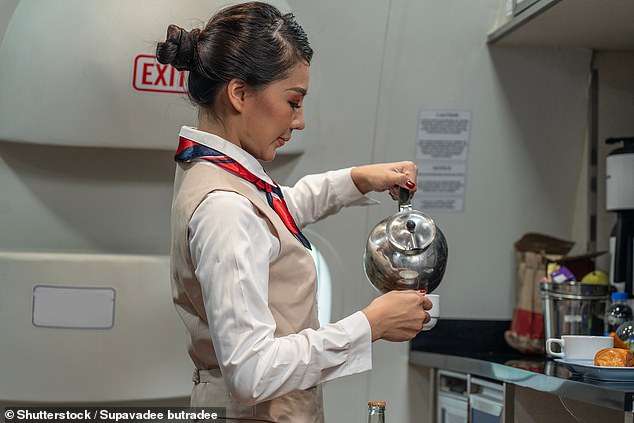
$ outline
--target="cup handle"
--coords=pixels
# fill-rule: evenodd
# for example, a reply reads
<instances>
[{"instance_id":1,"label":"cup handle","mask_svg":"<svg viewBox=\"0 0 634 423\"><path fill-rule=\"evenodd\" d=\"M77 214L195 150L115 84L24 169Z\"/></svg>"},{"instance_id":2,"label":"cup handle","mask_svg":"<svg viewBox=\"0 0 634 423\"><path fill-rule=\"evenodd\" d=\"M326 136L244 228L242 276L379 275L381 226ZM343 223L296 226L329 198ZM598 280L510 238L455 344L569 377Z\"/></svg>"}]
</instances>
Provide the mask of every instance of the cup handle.
<instances>
[{"instance_id":1,"label":"cup handle","mask_svg":"<svg viewBox=\"0 0 634 423\"><path fill-rule=\"evenodd\" d=\"M551 355L557 357L563 358L564 356L563 348L563 344L562 340L554 338L548 338L546 342L546 351ZM553 351L551 347L552 344L556 344L559 345L560 352Z\"/></svg>"}]
</instances>

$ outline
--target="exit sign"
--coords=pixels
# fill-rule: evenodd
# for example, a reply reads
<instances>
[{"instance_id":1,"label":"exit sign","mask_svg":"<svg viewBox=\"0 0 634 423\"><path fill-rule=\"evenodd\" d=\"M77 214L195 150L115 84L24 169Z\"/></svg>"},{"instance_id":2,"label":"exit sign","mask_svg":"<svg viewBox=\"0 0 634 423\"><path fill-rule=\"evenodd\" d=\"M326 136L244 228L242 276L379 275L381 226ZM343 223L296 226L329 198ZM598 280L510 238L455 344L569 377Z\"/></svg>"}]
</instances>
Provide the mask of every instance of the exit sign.
<instances>
[{"instance_id":1,"label":"exit sign","mask_svg":"<svg viewBox=\"0 0 634 423\"><path fill-rule=\"evenodd\" d=\"M162 64L157 61L156 57L152 55L140 54L134 58L133 69L132 83L134 90L138 91L182 94L187 93L185 83L187 76L187 72L177 70L169 64Z\"/></svg>"}]
</instances>

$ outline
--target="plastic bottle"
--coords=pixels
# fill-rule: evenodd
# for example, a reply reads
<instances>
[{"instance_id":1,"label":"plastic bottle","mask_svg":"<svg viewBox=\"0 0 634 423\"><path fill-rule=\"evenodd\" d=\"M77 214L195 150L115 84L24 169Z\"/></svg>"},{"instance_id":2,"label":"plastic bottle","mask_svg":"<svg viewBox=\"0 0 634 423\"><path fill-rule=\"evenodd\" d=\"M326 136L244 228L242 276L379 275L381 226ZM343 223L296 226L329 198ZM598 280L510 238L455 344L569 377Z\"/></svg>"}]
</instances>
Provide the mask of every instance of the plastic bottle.
<instances>
[{"instance_id":1,"label":"plastic bottle","mask_svg":"<svg viewBox=\"0 0 634 423\"><path fill-rule=\"evenodd\" d=\"M634 352L634 320L630 320L625 322L618 327L616 331L616 335L625 345L629 349Z\"/></svg>"},{"instance_id":2,"label":"plastic bottle","mask_svg":"<svg viewBox=\"0 0 634 423\"><path fill-rule=\"evenodd\" d=\"M372 401L368 403L368 423L385 423L385 401Z\"/></svg>"},{"instance_id":3,"label":"plastic bottle","mask_svg":"<svg viewBox=\"0 0 634 423\"><path fill-rule=\"evenodd\" d=\"M629 320L633 320L633 311L627 303L628 294L624 292L615 292L611 294L611 302L606 310L604 322L604 335L608 336L612 333L615 333L619 326Z\"/></svg>"}]
</instances>

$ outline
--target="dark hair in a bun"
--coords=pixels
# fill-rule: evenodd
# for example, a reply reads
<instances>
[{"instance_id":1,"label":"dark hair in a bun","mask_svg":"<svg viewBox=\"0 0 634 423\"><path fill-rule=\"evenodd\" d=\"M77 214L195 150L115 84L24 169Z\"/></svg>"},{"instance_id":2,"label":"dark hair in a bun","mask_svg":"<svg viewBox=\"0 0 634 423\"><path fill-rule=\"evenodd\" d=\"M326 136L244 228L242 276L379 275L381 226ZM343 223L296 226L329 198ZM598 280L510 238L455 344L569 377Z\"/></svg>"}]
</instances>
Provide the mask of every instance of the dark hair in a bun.
<instances>
[{"instance_id":1,"label":"dark hair in a bun","mask_svg":"<svg viewBox=\"0 0 634 423\"><path fill-rule=\"evenodd\" d=\"M156 57L160 63L169 64L180 70L189 70L188 89L190 99L200 107L212 107L219 90L232 79L240 79L254 89L260 89L272 82L284 79L295 65L301 61L309 65L313 54L307 36L292 14L283 14L274 6L260 2L250 2L225 8L212 17L202 30L194 29L188 32L175 25L168 26L166 41L157 44Z\"/></svg>"},{"instance_id":2,"label":"dark hair in a bun","mask_svg":"<svg viewBox=\"0 0 634 423\"><path fill-rule=\"evenodd\" d=\"M156 56L159 62L165 64L169 63L178 70L190 70L195 53L197 41L200 29L193 29L190 33L174 24L168 25L166 41L158 43L156 52Z\"/></svg>"}]
</instances>

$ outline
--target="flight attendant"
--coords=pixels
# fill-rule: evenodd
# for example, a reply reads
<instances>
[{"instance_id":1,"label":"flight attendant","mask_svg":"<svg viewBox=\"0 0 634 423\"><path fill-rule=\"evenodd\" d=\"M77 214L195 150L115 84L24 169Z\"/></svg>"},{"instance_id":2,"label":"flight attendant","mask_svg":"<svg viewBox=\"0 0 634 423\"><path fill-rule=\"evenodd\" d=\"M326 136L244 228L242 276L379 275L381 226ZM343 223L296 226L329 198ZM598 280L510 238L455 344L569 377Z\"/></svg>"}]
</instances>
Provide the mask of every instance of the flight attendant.
<instances>
[{"instance_id":1,"label":"flight attendant","mask_svg":"<svg viewBox=\"0 0 634 423\"><path fill-rule=\"evenodd\" d=\"M418 291L393 291L375 298L368 306L337 322L320 326L317 317L316 294L316 269L309 251L312 247L301 228L349 206L373 203L363 195L371 191L388 191L393 196L401 186L415 192L416 165L410 161L360 166L303 177L292 187L280 187L262 168L292 138L293 131L305 129L303 102L309 88L310 64L313 52L303 30L292 14L283 14L271 5L255 2L226 7L211 18L203 28L188 31L170 24L165 42L157 43L157 60L188 72L188 93L199 110L198 126L182 128L175 157L177 162L172 210L171 272L174 304L188 331L188 350L195 367L191 406L226 407L226 416L234 421L299 422L323 422L321 382L372 369L371 342L380 339L399 342L412 339L429 319L430 301Z\"/></svg>"}]
</instances>

